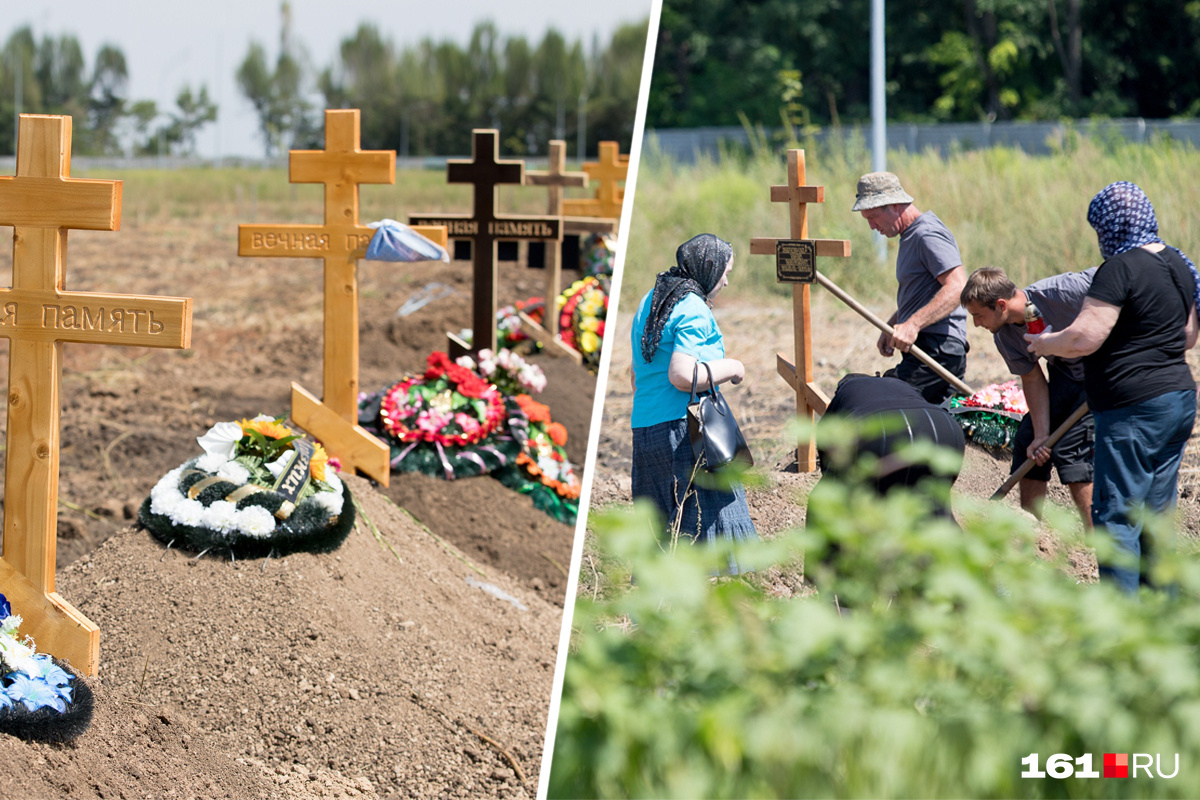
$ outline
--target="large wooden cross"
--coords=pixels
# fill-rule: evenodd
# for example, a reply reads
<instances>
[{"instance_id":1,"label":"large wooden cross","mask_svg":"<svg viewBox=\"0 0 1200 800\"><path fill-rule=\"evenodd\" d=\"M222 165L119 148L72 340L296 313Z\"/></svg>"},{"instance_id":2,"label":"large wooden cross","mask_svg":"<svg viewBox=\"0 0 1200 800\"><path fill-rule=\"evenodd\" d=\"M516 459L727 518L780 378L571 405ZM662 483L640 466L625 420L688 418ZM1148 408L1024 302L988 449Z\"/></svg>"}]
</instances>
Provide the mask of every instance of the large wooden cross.
<instances>
[{"instance_id":1,"label":"large wooden cross","mask_svg":"<svg viewBox=\"0 0 1200 800\"><path fill-rule=\"evenodd\" d=\"M3 556L0 560L0 587L23 619L21 631L33 636L39 650L69 661L88 676L98 672L99 629L55 592L55 569L60 437L62 346L63 341L116 345L185 348L191 343L191 299L66 291L65 262L68 229L119 230L122 193L121 181L70 179L71 117L20 115L16 175L0 177L0 224L14 226L12 288L0 288L0 336L10 339L4 507Z\"/></svg>"},{"instance_id":2,"label":"large wooden cross","mask_svg":"<svg viewBox=\"0 0 1200 800\"><path fill-rule=\"evenodd\" d=\"M545 309L541 325L523 312L520 316L522 325L530 336L543 344L551 354L562 352L582 364L582 354L564 343L559 335L559 316L555 303L562 291L561 248L549 247L546 258ZM565 168L566 142L562 140L551 140L549 144L548 170L544 171L525 171L525 184L547 186L548 198L548 214L555 216L563 214L564 188L569 186L578 187L587 186L589 175L585 172L567 172ZM567 217L563 219L563 234L610 233L616 229L616 220L610 219L579 217Z\"/></svg>"},{"instance_id":3,"label":"large wooden cross","mask_svg":"<svg viewBox=\"0 0 1200 800\"><path fill-rule=\"evenodd\" d=\"M585 162L582 166L583 171L598 182L596 198L590 199L568 199L564 201L564 215L580 217L598 217L619 220L624 198L624 189L618 184L626 180L629 162L629 156L619 154L619 144L614 141L599 142L598 162Z\"/></svg>"},{"instance_id":4,"label":"large wooden cross","mask_svg":"<svg viewBox=\"0 0 1200 800\"><path fill-rule=\"evenodd\" d=\"M815 264L816 257L850 257L850 244L849 240L808 240L807 204L824 202L824 187L804 185L806 180L804 150L792 149L787 152L787 185L774 185L769 188L771 202L788 203L791 239L751 238L750 254L776 255L779 282L791 282L793 287L794 351L796 360L792 363L782 354L777 354L777 371L795 391L797 415L813 423L816 414L823 413L829 401L814 381L810 311L810 283L818 277ZM799 472L812 472L817 469L815 438L811 424L810 433L797 442L797 463Z\"/></svg>"},{"instance_id":5,"label":"large wooden cross","mask_svg":"<svg viewBox=\"0 0 1200 800\"><path fill-rule=\"evenodd\" d=\"M451 238L471 238L474 279L472 325L473 337L470 346L453 334L449 335L449 349L452 357L484 349L496 350L497 276L497 243L501 240L544 240L556 247L562 237L561 216L498 215L496 211L499 184L522 184L524 180L524 162L520 160L499 160L498 130L477 128L473 133L472 161L452 160L447 162L447 180L451 183L469 183L473 185L473 214L410 215L410 223L416 225L446 225Z\"/></svg>"},{"instance_id":6,"label":"large wooden cross","mask_svg":"<svg viewBox=\"0 0 1200 800\"><path fill-rule=\"evenodd\" d=\"M292 183L324 183L324 225L272 224L239 224L239 255L324 259L324 327L323 400L319 400L293 381L291 416L296 424L324 443L328 452L338 458L345 469L361 471L387 487L390 473L389 447L357 424L359 345L357 261L364 256L375 230L359 222L359 184L395 184L395 151L361 151L359 109L325 111L325 149L320 151L289 151L289 178ZM447 240L444 226L416 227L416 232L444 246Z\"/></svg>"}]
</instances>

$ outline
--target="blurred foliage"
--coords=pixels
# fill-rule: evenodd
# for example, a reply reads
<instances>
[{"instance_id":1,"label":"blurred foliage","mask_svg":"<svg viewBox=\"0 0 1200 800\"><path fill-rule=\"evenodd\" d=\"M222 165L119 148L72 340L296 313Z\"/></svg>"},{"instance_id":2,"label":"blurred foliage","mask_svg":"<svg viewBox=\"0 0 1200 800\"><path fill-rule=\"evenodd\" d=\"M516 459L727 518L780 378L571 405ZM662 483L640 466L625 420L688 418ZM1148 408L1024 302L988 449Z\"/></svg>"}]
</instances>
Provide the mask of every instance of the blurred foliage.
<instances>
[{"instance_id":1,"label":"blurred foliage","mask_svg":"<svg viewBox=\"0 0 1200 800\"><path fill-rule=\"evenodd\" d=\"M888 118L904 121L1053 120L1061 117L1136 116L1155 118L1197 114L1200 101L1200 5L1159 0L1136 3L1107 0L912 0L884 4ZM664 0L646 126L656 128L737 125L740 111L754 124L778 126L783 118L836 125L869 119L871 0Z\"/></svg>"},{"instance_id":2,"label":"blurred foliage","mask_svg":"<svg viewBox=\"0 0 1200 800\"><path fill-rule=\"evenodd\" d=\"M1163 239L1193 256L1200 255L1200 232L1190 220L1198 198L1193 184L1178 177L1200 171L1200 151L1165 138L1140 145L1104 135L1103 129L1070 128L1049 156L1031 156L1017 149L1001 147L949 154L889 152L889 165L922 211L934 210L954 234L968 271L987 265L1003 267L1019 287L1049 275L1098 265L1100 258L1095 233L1086 221L1086 207L1095 193L1114 180L1132 180L1141 186L1153 201ZM691 164L677 163L650 148L644 151L637 180L635 207L621 287L622 310L636 307L637 300L652 287L656 273L673 265L676 246L700 232L711 232L733 243L736 262L727 292L732 295L790 297L790 287L776 282L773 257L748 255L750 237L787 237L790 232L786 205L770 202L769 185L786 183L786 158L762 137L750 152L725 151L718 160L702 158ZM887 263L878 263L873 235L860 214L851 212L858 176L871 171L870 154L852 139L819 146L810 141L789 144L805 149L807 184L825 186L825 202L807 205L809 237L851 240L851 258L818 258L818 270L861 300L894 304L896 239L889 240ZM875 309L885 318L895 307Z\"/></svg>"},{"instance_id":3,"label":"blurred foliage","mask_svg":"<svg viewBox=\"0 0 1200 800\"><path fill-rule=\"evenodd\" d=\"M588 155L575 152L581 128L586 150L594 156L599 140L618 140L622 152L629 152L649 20L621 25L604 47L597 36L587 45L550 28L536 44L521 36L502 36L490 20L473 25L468 44L428 39L399 48L373 23L365 22L342 41L332 65L315 65L302 44L292 36L289 3L283 2L277 48L251 40L234 73L239 89L255 108L265 155L322 146L323 116L311 98L320 97L327 108L362 108L362 149L393 149L401 155L469 155L472 128L497 127L502 133L501 152L520 155L544 154L551 138L566 138L569 152L578 160ZM153 101L128 97L129 71L123 52L113 44L102 44L90 66L76 35L36 38L30 26L16 29L0 49L0 119L11 121L18 106L23 113L64 114L73 116L73 151L79 155L120 154L130 140L134 154L191 153L198 130L216 119L219 110L204 85L179 87L174 108L162 109ZM11 125L0 125L0 153L15 152L15 131Z\"/></svg>"},{"instance_id":4,"label":"blurred foliage","mask_svg":"<svg viewBox=\"0 0 1200 800\"><path fill-rule=\"evenodd\" d=\"M1178 583L1179 596L1145 593L1133 600L1105 584L1077 585L1064 564L1039 559L1031 521L1001 505L958 498L965 530L928 516L930 505L920 493L893 493L882 500L864 489L823 479L811 499L808 528L748 546L686 547L667 553L656 515L646 504L592 518L598 549L607 554L608 591L577 598L550 776L549 797L1194 797L1194 767L1200 760L1200 675L1194 667L1200 640L1200 564L1175 558L1163 559L1159 576ZM1182 767L1175 780L1022 779L1022 758L1038 752L1043 770L1051 754L1092 755L1092 769L1101 770L1104 752L1160 754L1167 774L1177 752ZM798 561L800 552L820 594L801 599L773 598L753 578L712 578L729 557L758 569ZM837 561L825 558L836 544Z\"/></svg>"}]
</instances>

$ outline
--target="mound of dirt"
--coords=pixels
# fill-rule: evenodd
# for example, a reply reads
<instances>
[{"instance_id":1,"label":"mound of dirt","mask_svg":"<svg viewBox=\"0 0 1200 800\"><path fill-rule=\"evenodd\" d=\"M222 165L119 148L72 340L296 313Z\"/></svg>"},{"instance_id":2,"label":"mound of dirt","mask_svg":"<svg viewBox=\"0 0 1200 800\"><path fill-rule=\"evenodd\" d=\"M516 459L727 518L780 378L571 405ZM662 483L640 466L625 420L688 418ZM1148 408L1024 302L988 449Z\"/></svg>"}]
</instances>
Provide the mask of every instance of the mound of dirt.
<instances>
[{"instance_id":1,"label":"mound of dirt","mask_svg":"<svg viewBox=\"0 0 1200 800\"><path fill-rule=\"evenodd\" d=\"M478 566L360 478L347 478L365 517L335 553L238 562L166 549L142 530L124 529L59 574L58 590L101 628L101 676L93 681L98 700L93 727L70 746L39 745L0 736L0 752L11 768L0 772L1 797L434 797L530 797L535 794L562 610L502 573Z\"/></svg>"},{"instance_id":2,"label":"mound of dirt","mask_svg":"<svg viewBox=\"0 0 1200 800\"><path fill-rule=\"evenodd\" d=\"M193 440L218 421L288 413L292 380L319 397L322 392L322 261L237 257L237 207L233 203L185 218L131 216L120 233L71 231L65 283L70 290L184 296L194 299L192 347L185 351L65 344L63 360L58 539L59 592L100 626L102 641L94 727L73 746L54 748L0 737L7 769L0 778L0 797L143 797L532 796L537 777L574 531L490 476L445 482L410 474L394 474L386 491L363 480L348 480L387 542L381 546L362 524L337 553L242 563L163 550L145 531L130 531L138 507L163 474L199 452ZM471 266L468 262L405 265L359 262L360 389L372 392L424 367L429 352L447 348L446 333L471 325ZM596 378L570 361L541 353L530 358L547 372L548 389L537 397L569 431L568 454L582 471ZM545 272L502 262L497 287L501 304L542 294ZM0 248L0 286L11 279L11 248ZM499 586L525 609L467 582ZM436 298L408 313L415 299Z\"/></svg>"}]
</instances>

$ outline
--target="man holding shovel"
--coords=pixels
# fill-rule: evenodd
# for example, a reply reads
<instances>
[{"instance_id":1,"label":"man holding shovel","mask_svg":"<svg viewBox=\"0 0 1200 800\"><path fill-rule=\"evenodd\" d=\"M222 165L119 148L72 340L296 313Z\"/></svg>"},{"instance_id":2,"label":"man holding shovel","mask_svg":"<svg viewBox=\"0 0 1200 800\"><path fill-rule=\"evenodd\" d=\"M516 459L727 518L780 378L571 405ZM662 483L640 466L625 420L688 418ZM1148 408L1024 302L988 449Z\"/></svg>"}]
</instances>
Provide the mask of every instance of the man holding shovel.
<instances>
[{"instance_id":1,"label":"man holding shovel","mask_svg":"<svg viewBox=\"0 0 1200 800\"><path fill-rule=\"evenodd\" d=\"M913 198L904 191L896 175L888 171L863 174L857 185L856 201L850 210L860 212L871 228L888 237L900 237L895 271L898 283L897 310L887 322L894 327L892 333L883 333L876 344L882 356L889 357L898 349L904 354L899 364L884 375L902 380L917 389L927 401L937 405L953 394L952 386L909 350L914 344L960 380L965 374L967 346L964 310L960 307L959 296L965 281L965 272L955 239L945 225L932 211L922 212L913 204Z\"/></svg>"},{"instance_id":2,"label":"man holding shovel","mask_svg":"<svg viewBox=\"0 0 1200 800\"><path fill-rule=\"evenodd\" d=\"M1019 480L1020 506L1040 518L1052 465L1078 508L1086 531L1092 527L1091 509L1093 484L1094 424L1090 411L1049 448L1046 439L1085 402L1083 358L1047 357L1045 374L1037 357L1028 351L1024 333L1036 333L1039 320L1048 329L1063 330L1074 321L1082 306L1097 268L1055 275L1018 290L1002 269L987 266L971 273L961 294L961 301L976 327L983 327L993 334L994 342L1012 374L1020 376L1029 411L1022 420L1013 442L1013 474L1030 457L1037 463Z\"/></svg>"}]
</instances>

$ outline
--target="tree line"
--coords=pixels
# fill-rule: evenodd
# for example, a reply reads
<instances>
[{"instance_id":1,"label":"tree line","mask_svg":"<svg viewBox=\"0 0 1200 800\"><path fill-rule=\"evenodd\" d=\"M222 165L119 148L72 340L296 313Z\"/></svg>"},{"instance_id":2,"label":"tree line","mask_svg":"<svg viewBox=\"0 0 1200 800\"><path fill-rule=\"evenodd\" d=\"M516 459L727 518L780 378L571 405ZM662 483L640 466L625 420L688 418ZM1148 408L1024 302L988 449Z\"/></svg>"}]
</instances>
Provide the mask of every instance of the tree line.
<instances>
[{"instance_id":1,"label":"tree line","mask_svg":"<svg viewBox=\"0 0 1200 800\"><path fill-rule=\"evenodd\" d=\"M599 140L618 140L626 153L630 146L648 22L628 24L618 28L604 48L595 37L588 48L551 28L536 44L521 36L501 36L492 21L475 24L467 45L426 39L413 46L399 47L372 23L364 23L341 43L334 63L318 68L291 34L290 13L284 2L279 46L272 56L260 42L252 42L236 69L236 85L255 108L264 155L274 156L293 148L320 148L323 142L323 108L362 108L362 148L396 150L403 155L469 154L472 127L499 127L502 152L520 155L543 153L550 138L565 138L572 153L581 131L591 152ZM36 37L29 26L13 31L0 52L0 153L15 153L15 129L2 120L12 120L18 107L23 113L68 114L73 117L73 152L83 155L193 154L197 133L220 113L206 85L182 86L171 108L129 97L129 71L123 51L117 45L103 44L89 64L75 35Z\"/></svg>"},{"instance_id":2,"label":"tree line","mask_svg":"<svg viewBox=\"0 0 1200 800\"><path fill-rule=\"evenodd\" d=\"M1157 0L915 0L885 4L887 110L889 119L908 122L1007 120L1051 120L1066 117L1188 117L1200 115L1200 4ZM870 0L664 0L647 119L648 128L751 124L804 126L867 122L870 117Z\"/></svg>"}]
</instances>

